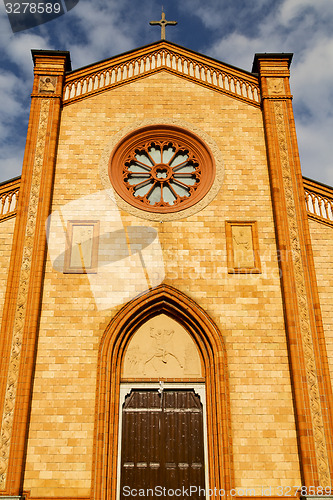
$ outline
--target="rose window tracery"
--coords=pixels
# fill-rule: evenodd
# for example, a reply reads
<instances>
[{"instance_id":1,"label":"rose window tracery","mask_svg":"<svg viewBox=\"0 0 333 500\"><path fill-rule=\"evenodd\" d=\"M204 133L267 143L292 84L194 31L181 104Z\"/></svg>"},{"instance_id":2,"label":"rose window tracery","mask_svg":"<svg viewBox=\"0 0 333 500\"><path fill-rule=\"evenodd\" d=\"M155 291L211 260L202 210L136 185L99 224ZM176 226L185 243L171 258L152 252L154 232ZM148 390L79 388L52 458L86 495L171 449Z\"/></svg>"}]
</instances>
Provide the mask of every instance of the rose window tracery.
<instances>
[{"instance_id":1,"label":"rose window tracery","mask_svg":"<svg viewBox=\"0 0 333 500\"><path fill-rule=\"evenodd\" d=\"M181 210L196 202L204 196L212 184L214 172L214 166L212 158L207 148L202 141L192 134L176 127L162 126L158 127L148 127L126 137L115 149L111 157L110 166L110 177L113 185L120 196L131 204L144 210L159 212L169 212Z\"/></svg>"}]
</instances>

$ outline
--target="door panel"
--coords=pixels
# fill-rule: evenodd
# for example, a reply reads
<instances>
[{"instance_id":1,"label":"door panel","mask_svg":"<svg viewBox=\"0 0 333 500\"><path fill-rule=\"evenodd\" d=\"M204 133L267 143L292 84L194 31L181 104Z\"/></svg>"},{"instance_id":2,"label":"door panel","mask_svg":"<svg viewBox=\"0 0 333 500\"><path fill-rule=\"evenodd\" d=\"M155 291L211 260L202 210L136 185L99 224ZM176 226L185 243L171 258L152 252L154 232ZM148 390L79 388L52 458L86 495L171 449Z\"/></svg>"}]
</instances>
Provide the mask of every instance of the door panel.
<instances>
[{"instance_id":1,"label":"door panel","mask_svg":"<svg viewBox=\"0 0 333 500\"><path fill-rule=\"evenodd\" d=\"M193 390L164 390L161 395L157 390L132 390L129 396L127 396L123 407L121 471L121 498L127 498L122 494L124 485L131 489L143 489L159 487L169 489L189 488L190 486L205 487L203 431L203 411L199 396L195 394Z\"/></svg>"}]
</instances>

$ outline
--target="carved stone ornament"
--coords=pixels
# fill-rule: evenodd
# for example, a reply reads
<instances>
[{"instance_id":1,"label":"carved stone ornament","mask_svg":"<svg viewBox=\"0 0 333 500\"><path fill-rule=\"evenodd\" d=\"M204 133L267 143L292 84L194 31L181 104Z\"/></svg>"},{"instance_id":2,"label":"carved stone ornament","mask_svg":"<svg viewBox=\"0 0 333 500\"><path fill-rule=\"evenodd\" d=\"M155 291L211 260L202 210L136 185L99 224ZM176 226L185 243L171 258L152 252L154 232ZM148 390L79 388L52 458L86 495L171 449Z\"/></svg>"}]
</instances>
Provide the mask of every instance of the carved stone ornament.
<instances>
[{"instance_id":1,"label":"carved stone ornament","mask_svg":"<svg viewBox=\"0 0 333 500\"><path fill-rule=\"evenodd\" d=\"M234 225L232 228L233 250L234 258L234 267L239 268L251 268L255 266L254 253L252 235L252 230L251 226Z\"/></svg>"},{"instance_id":2,"label":"carved stone ornament","mask_svg":"<svg viewBox=\"0 0 333 500\"><path fill-rule=\"evenodd\" d=\"M16 307L12 338L12 343L9 364L7 383L5 394L4 411L2 417L0 441L0 489L4 489L6 482L15 407L15 402L18 383L19 370L24 326L26 314L28 293L31 274L31 263L36 225L36 220L44 154L50 99L42 100L39 120L32 179L31 186L23 251L22 262L20 273Z\"/></svg>"},{"instance_id":3,"label":"carved stone ornament","mask_svg":"<svg viewBox=\"0 0 333 500\"><path fill-rule=\"evenodd\" d=\"M284 95L285 93L284 84L283 79L279 78L268 78L267 80L267 84L269 95L274 96Z\"/></svg>"},{"instance_id":4,"label":"carved stone ornament","mask_svg":"<svg viewBox=\"0 0 333 500\"><path fill-rule=\"evenodd\" d=\"M190 216L201 210L213 200L222 186L224 175L222 155L216 143L205 133L195 126L177 120L161 118L153 120L149 119L132 124L115 135L105 149L100 162L100 173L103 184L120 208L138 217L156 221L175 220Z\"/></svg>"},{"instance_id":5,"label":"carved stone ornament","mask_svg":"<svg viewBox=\"0 0 333 500\"><path fill-rule=\"evenodd\" d=\"M139 378L155 379L166 378L201 378L202 374L200 358L195 344L190 336L187 332L181 325L171 318L164 314L160 314L154 318L149 320L137 330L130 342L125 355L123 366L122 377L126 379Z\"/></svg>"},{"instance_id":6,"label":"carved stone ornament","mask_svg":"<svg viewBox=\"0 0 333 500\"><path fill-rule=\"evenodd\" d=\"M55 93L56 89L57 79L57 77L43 76L41 76L39 80L39 93L44 94L50 94Z\"/></svg>"},{"instance_id":7,"label":"carved stone ornament","mask_svg":"<svg viewBox=\"0 0 333 500\"><path fill-rule=\"evenodd\" d=\"M286 136L284 113L284 103L278 101L274 103L279 150L287 208L287 213L289 230L293 259L296 287L296 294L297 298L305 362L307 383L309 391L310 405L310 411L312 422L315 447L315 455L318 463L319 483L323 488L331 486L326 442L321 405L319 388L317 376L315 356L312 338L305 283L304 273L298 230L290 168L290 161Z\"/></svg>"},{"instance_id":8,"label":"carved stone ornament","mask_svg":"<svg viewBox=\"0 0 333 500\"><path fill-rule=\"evenodd\" d=\"M174 212L187 208L203 198L212 185L215 173L215 166L214 161L206 145L197 137L183 129L174 126L160 125L161 126L145 127L125 137L116 147L111 155L109 171L112 184L119 195L129 203L140 209L159 213Z\"/></svg>"},{"instance_id":9,"label":"carved stone ornament","mask_svg":"<svg viewBox=\"0 0 333 500\"><path fill-rule=\"evenodd\" d=\"M73 221L68 221L66 240L66 247L64 263L64 273L93 273L97 272L98 258L99 234L99 221L79 220L75 220Z\"/></svg>"},{"instance_id":10,"label":"carved stone ornament","mask_svg":"<svg viewBox=\"0 0 333 500\"><path fill-rule=\"evenodd\" d=\"M192 57L188 51L173 50L170 46L163 45L154 47L147 52L146 50L136 55L131 54L112 64L102 65L89 72L85 71L67 75L64 87L64 103L87 97L97 93L137 79L142 76L148 76L157 71L164 69L185 78L198 83L219 92L227 94L256 106L260 106L260 89L256 77L241 78L239 72L229 69L222 64L197 61L197 57Z\"/></svg>"}]
</instances>

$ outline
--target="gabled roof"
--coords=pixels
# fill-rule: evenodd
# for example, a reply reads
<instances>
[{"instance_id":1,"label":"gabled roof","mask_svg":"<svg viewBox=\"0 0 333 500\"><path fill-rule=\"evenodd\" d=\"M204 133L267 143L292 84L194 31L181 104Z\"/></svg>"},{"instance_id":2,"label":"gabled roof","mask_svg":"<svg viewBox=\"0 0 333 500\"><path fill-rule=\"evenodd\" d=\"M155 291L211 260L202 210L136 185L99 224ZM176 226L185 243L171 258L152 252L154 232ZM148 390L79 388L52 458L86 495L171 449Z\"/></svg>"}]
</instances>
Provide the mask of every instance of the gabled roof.
<instances>
[{"instance_id":1,"label":"gabled roof","mask_svg":"<svg viewBox=\"0 0 333 500\"><path fill-rule=\"evenodd\" d=\"M245 71L203 55L168 41L159 41L134 50L67 73L64 86L64 105L104 91L109 89L152 74L161 71L167 71L201 85L226 94L256 106L260 106L260 89L257 75Z\"/></svg>"}]
</instances>

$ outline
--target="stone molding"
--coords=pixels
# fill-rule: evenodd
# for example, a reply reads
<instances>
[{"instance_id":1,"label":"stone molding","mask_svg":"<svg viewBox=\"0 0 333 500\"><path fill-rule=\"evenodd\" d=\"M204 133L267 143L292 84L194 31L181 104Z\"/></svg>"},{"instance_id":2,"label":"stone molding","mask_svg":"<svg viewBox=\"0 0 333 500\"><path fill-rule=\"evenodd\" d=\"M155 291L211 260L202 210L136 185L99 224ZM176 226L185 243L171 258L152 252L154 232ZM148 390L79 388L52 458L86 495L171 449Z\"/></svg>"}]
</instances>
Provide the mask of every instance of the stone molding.
<instances>
[{"instance_id":1,"label":"stone molding","mask_svg":"<svg viewBox=\"0 0 333 500\"><path fill-rule=\"evenodd\" d=\"M85 98L115 87L155 73L161 70L165 70L199 84L249 103L258 107L260 106L260 90L256 76L241 71L187 50L167 42L162 42L149 46L145 49L138 50L82 70L75 71L67 75L64 86L64 104L74 102L79 99Z\"/></svg>"},{"instance_id":2,"label":"stone molding","mask_svg":"<svg viewBox=\"0 0 333 500\"><path fill-rule=\"evenodd\" d=\"M0 223L6 220L16 216L17 212L17 205L20 188L20 178L15 178L4 184L0 186Z\"/></svg>"},{"instance_id":3,"label":"stone molding","mask_svg":"<svg viewBox=\"0 0 333 500\"><path fill-rule=\"evenodd\" d=\"M0 344L3 367L1 376L0 397L2 424L0 442L0 489L3 495L17 495L21 494L23 477L33 378L40 313L40 306L46 247L46 232L45 223L50 207L59 128L62 82L65 70L67 54L56 51L35 54L35 76L33 85L32 100L17 212L17 220L15 225L11 258L8 276L1 330L1 340ZM37 98L40 76L49 74L53 92L43 94Z\"/></svg>"},{"instance_id":4,"label":"stone molding","mask_svg":"<svg viewBox=\"0 0 333 500\"><path fill-rule=\"evenodd\" d=\"M303 182L305 195L306 207L309 218L330 226L333 227L333 190L331 187L321 184L309 179L303 178Z\"/></svg>"}]
</instances>

